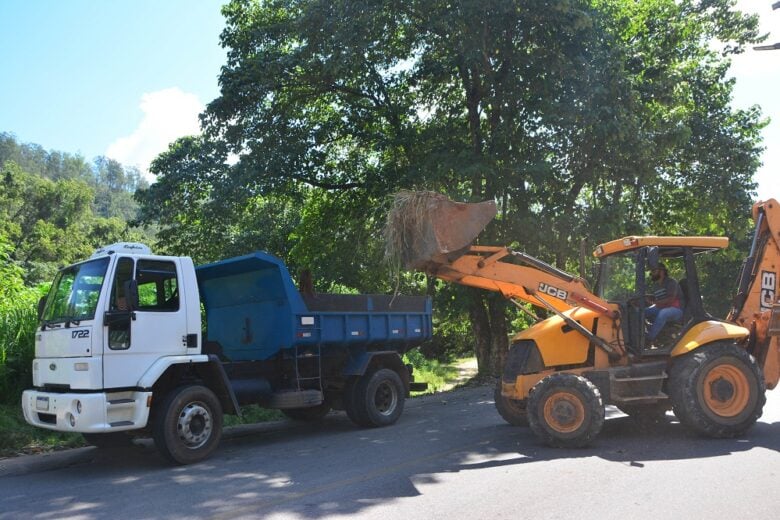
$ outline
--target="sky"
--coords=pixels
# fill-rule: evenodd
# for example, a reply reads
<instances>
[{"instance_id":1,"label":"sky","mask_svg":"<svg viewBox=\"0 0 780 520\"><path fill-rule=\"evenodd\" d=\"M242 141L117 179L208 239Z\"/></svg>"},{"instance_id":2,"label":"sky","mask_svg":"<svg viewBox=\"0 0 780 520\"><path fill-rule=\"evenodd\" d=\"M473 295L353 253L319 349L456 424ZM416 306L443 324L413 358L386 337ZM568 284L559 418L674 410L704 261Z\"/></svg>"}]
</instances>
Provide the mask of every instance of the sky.
<instances>
[{"instance_id":1,"label":"sky","mask_svg":"<svg viewBox=\"0 0 780 520\"><path fill-rule=\"evenodd\" d=\"M81 154L89 160L102 154L145 170L153 158L178 137L198 133L198 114L219 94L218 74L227 57L218 40L225 23L219 9L224 0L0 0L0 132L12 132L20 142L41 144L45 149ZM760 52L751 49L734 58L731 71L736 80L733 105L742 109L757 104L772 121L763 131L765 150L762 156L763 165L757 174L758 199L780 198L780 88L780 50ZM780 42L780 10L771 11L772 0L737 0L738 9L760 15L762 31L770 33L767 43Z\"/></svg>"}]
</instances>

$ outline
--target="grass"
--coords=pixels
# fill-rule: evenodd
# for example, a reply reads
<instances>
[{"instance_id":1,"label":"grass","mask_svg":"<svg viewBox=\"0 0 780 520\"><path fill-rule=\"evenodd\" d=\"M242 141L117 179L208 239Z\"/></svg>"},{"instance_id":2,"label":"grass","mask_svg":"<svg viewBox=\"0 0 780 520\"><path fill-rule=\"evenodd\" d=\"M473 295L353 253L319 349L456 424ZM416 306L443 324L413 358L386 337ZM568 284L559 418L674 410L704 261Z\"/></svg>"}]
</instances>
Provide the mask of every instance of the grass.
<instances>
[{"instance_id":1,"label":"grass","mask_svg":"<svg viewBox=\"0 0 780 520\"><path fill-rule=\"evenodd\" d=\"M23 454L39 453L56 449L61 449L81 446L85 444L80 434L66 433L61 433L34 427L26 423L23 417L20 406L0 405L0 457L8 457Z\"/></svg>"},{"instance_id":2,"label":"grass","mask_svg":"<svg viewBox=\"0 0 780 520\"><path fill-rule=\"evenodd\" d=\"M20 405L0 404L0 458L84 446L85 442L80 434L71 434L56 432L30 426L24 420ZM455 360L450 364L424 358L417 350L404 355L405 362L414 365L415 381L428 383L428 390L424 392L414 392L413 396L435 393L450 389L461 381L458 365L466 359ZM256 405L242 407L242 417L225 416L224 423L226 427L285 419L285 415L277 410L266 409Z\"/></svg>"}]
</instances>

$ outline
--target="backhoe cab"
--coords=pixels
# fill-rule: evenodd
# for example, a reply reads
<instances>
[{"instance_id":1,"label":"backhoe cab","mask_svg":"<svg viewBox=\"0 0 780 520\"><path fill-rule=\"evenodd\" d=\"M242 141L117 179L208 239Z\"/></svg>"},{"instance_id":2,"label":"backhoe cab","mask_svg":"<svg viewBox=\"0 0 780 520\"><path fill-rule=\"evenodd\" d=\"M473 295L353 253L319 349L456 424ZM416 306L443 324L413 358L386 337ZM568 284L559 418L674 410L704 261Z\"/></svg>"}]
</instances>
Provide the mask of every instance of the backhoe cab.
<instances>
[{"instance_id":1,"label":"backhoe cab","mask_svg":"<svg viewBox=\"0 0 780 520\"><path fill-rule=\"evenodd\" d=\"M587 445L602 429L607 403L638 419L660 420L670 408L685 426L711 437L730 437L742 434L762 415L766 387L774 387L780 375L780 308L776 303L778 246L774 232L780 224L776 200L758 204L754 211L757 238L741 277L739 306L726 321L712 317L703 306L695 259L699 255L727 248L727 237L627 237L600 245L593 255L600 260L599 275L594 292L585 281L528 255L504 247L476 246L445 250L436 244L448 244L453 233L459 244L472 243L478 233L458 220L457 215L469 218L469 208L446 212L451 217L447 223L434 216L447 206L441 195L420 193L397 202L388 218L389 253L403 260L407 268L421 270L446 281L498 292L526 311L526 303L548 311L551 316L514 335L495 394L496 406L501 416L512 425L529 425L539 437L552 446L575 447ZM663 261L670 275L679 283L683 308L682 320L667 324L652 345L647 340L647 312L650 284L647 271ZM750 316L747 311L758 308L758 297L762 297L764 314ZM490 202L480 204L496 213ZM765 306L774 307L771 318Z\"/></svg>"}]
</instances>

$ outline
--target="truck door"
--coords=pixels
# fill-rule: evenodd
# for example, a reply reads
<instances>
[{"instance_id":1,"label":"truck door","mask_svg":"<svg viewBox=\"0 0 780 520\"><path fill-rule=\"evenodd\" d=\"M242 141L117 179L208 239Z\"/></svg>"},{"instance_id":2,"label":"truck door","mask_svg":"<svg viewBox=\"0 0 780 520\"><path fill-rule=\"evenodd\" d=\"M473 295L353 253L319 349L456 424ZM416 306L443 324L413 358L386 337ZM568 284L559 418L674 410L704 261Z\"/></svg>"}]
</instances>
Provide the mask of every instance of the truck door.
<instances>
[{"instance_id":1,"label":"truck door","mask_svg":"<svg viewBox=\"0 0 780 520\"><path fill-rule=\"evenodd\" d=\"M135 388L139 379L157 359L165 356L186 354L186 319L185 308L179 297L180 277L181 268L177 259L141 258L123 257L118 260L105 325L107 329L104 342L104 388ZM130 280L135 280L138 288L138 308L128 312L128 289Z\"/></svg>"}]
</instances>

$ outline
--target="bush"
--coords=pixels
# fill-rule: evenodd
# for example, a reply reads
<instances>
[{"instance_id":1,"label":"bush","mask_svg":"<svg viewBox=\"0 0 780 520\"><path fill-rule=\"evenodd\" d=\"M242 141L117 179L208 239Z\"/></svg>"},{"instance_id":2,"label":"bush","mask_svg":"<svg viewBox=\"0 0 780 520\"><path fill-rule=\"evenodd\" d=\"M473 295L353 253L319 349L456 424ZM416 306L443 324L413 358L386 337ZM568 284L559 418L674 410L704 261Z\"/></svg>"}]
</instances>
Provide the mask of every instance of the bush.
<instances>
[{"instance_id":1,"label":"bush","mask_svg":"<svg viewBox=\"0 0 780 520\"><path fill-rule=\"evenodd\" d=\"M27 297L16 300L16 305L11 306L6 303L0 310L0 402L12 405L19 403L21 392L26 388L30 387L32 382L31 367L34 356L34 340L37 323L37 313L32 302L34 298Z\"/></svg>"}]
</instances>

